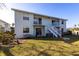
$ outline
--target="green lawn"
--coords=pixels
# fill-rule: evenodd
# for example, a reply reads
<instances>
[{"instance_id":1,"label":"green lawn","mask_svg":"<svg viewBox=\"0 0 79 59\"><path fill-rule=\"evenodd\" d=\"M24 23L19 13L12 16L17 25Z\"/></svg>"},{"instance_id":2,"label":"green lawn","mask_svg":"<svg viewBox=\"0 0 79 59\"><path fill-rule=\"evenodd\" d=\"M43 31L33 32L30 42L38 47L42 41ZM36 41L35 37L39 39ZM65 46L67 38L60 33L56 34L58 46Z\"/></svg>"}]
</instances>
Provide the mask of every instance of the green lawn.
<instances>
[{"instance_id":1,"label":"green lawn","mask_svg":"<svg viewBox=\"0 0 79 59\"><path fill-rule=\"evenodd\" d=\"M70 43L70 44L63 41L57 40L59 41L55 40L37 40L31 39L27 39L26 42L25 40L23 44L15 45L16 46L12 48L4 47L1 49L0 48L0 53L1 57L3 54L3 56L7 55L7 56L11 55L14 56L12 55L17 56L43 56L41 55L46 56L68 56L75 55L79 55L79 41L77 41Z\"/></svg>"}]
</instances>

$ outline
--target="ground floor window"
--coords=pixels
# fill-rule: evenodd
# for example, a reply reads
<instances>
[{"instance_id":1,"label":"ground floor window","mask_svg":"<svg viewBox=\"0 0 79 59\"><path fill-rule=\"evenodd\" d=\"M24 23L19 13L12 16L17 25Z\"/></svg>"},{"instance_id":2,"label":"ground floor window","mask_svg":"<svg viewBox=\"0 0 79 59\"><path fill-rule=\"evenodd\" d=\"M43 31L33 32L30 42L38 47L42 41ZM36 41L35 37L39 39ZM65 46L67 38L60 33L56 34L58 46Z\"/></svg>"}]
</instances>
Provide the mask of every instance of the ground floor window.
<instances>
[{"instance_id":1,"label":"ground floor window","mask_svg":"<svg viewBox=\"0 0 79 59\"><path fill-rule=\"evenodd\" d=\"M0 32L4 32L5 30L5 28L4 27L0 27Z\"/></svg>"},{"instance_id":2,"label":"ground floor window","mask_svg":"<svg viewBox=\"0 0 79 59\"><path fill-rule=\"evenodd\" d=\"M29 33L29 28L23 28L23 33Z\"/></svg>"}]
</instances>

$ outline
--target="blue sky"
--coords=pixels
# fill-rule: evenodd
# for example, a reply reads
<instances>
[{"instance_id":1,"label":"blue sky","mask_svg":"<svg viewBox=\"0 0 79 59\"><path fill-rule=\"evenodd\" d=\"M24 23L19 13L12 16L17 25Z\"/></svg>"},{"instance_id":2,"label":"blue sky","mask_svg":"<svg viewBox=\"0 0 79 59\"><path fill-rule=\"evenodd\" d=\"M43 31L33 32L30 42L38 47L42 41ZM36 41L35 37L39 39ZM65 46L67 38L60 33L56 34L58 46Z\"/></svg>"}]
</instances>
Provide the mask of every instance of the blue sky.
<instances>
[{"instance_id":1,"label":"blue sky","mask_svg":"<svg viewBox=\"0 0 79 59\"><path fill-rule=\"evenodd\" d=\"M11 4L12 3L6 5L11 8L15 8L24 10L33 12L47 15L56 17L68 19L67 23L67 27L72 27L76 24L79 24L79 4L75 3L68 3L70 4L66 3L34 3L36 4L32 3L33 4L25 3L21 3ZM12 21L13 21L13 20L12 19Z\"/></svg>"}]
</instances>

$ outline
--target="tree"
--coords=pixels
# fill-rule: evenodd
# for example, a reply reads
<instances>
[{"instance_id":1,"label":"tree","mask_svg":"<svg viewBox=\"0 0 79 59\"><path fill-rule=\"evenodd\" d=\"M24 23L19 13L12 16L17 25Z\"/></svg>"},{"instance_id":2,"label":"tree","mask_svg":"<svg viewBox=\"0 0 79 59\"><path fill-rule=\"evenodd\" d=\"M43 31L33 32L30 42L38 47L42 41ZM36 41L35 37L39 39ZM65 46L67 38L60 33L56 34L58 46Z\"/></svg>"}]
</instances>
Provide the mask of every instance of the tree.
<instances>
[{"instance_id":1,"label":"tree","mask_svg":"<svg viewBox=\"0 0 79 59\"><path fill-rule=\"evenodd\" d=\"M77 25L75 23L74 27L75 25L75 29Z\"/></svg>"},{"instance_id":2,"label":"tree","mask_svg":"<svg viewBox=\"0 0 79 59\"><path fill-rule=\"evenodd\" d=\"M0 3L0 9L2 9L7 8L5 4L6 3Z\"/></svg>"},{"instance_id":3,"label":"tree","mask_svg":"<svg viewBox=\"0 0 79 59\"><path fill-rule=\"evenodd\" d=\"M14 25L16 24L12 23L12 27L16 26Z\"/></svg>"},{"instance_id":4,"label":"tree","mask_svg":"<svg viewBox=\"0 0 79 59\"><path fill-rule=\"evenodd\" d=\"M12 22L11 32L14 33L14 28L15 24L13 23Z\"/></svg>"}]
</instances>

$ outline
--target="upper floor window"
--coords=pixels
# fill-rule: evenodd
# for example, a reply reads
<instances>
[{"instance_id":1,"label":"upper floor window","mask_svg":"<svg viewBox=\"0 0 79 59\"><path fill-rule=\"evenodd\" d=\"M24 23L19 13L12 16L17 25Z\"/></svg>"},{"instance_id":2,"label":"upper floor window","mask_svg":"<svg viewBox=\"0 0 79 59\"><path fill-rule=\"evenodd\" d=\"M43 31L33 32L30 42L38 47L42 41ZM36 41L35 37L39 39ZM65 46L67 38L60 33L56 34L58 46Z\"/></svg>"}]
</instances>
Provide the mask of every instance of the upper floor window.
<instances>
[{"instance_id":1,"label":"upper floor window","mask_svg":"<svg viewBox=\"0 0 79 59\"><path fill-rule=\"evenodd\" d=\"M42 18L39 18L39 24L42 24Z\"/></svg>"},{"instance_id":2,"label":"upper floor window","mask_svg":"<svg viewBox=\"0 0 79 59\"><path fill-rule=\"evenodd\" d=\"M23 28L23 33L29 33L29 28Z\"/></svg>"},{"instance_id":3,"label":"upper floor window","mask_svg":"<svg viewBox=\"0 0 79 59\"><path fill-rule=\"evenodd\" d=\"M64 21L62 21L62 24L64 24Z\"/></svg>"},{"instance_id":4,"label":"upper floor window","mask_svg":"<svg viewBox=\"0 0 79 59\"><path fill-rule=\"evenodd\" d=\"M39 19L36 17L34 17L34 19Z\"/></svg>"},{"instance_id":5,"label":"upper floor window","mask_svg":"<svg viewBox=\"0 0 79 59\"><path fill-rule=\"evenodd\" d=\"M23 16L23 20L29 20L29 17L27 17Z\"/></svg>"},{"instance_id":6,"label":"upper floor window","mask_svg":"<svg viewBox=\"0 0 79 59\"><path fill-rule=\"evenodd\" d=\"M53 23L56 21L52 20L52 24Z\"/></svg>"}]
</instances>

